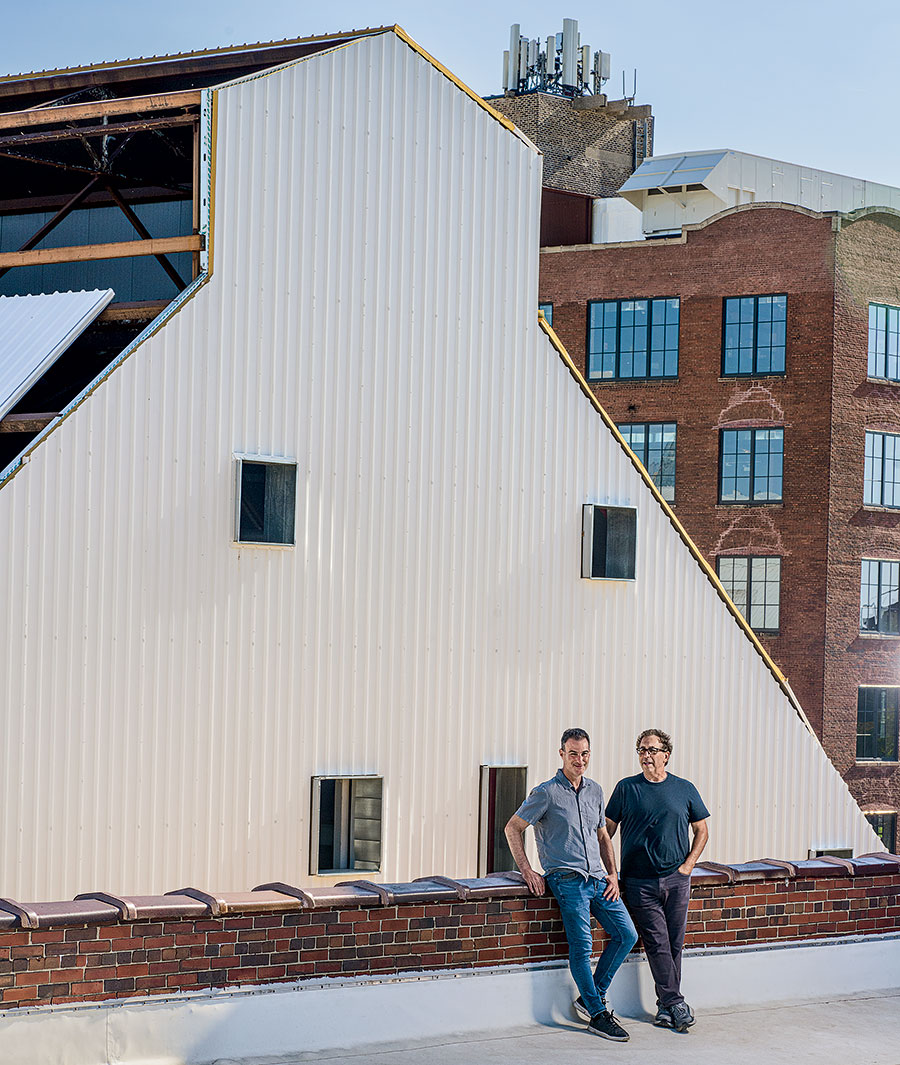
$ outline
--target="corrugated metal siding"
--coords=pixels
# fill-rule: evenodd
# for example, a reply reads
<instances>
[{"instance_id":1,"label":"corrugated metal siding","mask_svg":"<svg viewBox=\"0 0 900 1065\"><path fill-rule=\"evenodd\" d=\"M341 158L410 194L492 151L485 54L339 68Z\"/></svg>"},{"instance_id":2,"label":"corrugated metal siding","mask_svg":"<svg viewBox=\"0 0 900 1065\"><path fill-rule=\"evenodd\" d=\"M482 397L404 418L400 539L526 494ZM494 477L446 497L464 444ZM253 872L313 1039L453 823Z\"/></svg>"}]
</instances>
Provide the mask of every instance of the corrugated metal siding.
<instances>
[{"instance_id":1,"label":"corrugated metal siding","mask_svg":"<svg viewBox=\"0 0 900 1065\"><path fill-rule=\"evenodd\" d=\"M276 879L308 882L310 780L315 775L367 773L384 777L384 879L476 872L479 765L528 764L530 784L553 773L561 728L578 722L593 732L593 774L607 786L634 770L633 737L650 722L675 733L674 771L694 778L713 811L711 857L803 856L811 844L873 848L875 838L829 763L536 323L540 158L394 34L385 34L219 91L215 188L215 275L160 332L146 342L50 436L0 492L0 527L11 550L0 559L0 595L7 634L0 679L2 771L9 795L0 813L5 894L41 898L93 888L141 892L198 883L224 890ZM233 546L233 453L284 456L299 462L297 547L270 549ZM586 500L639 507L638 579L632 584L580 580L581 507Z\"/></svg>"},{"instance_id":2,"label":"corrugated metal siding","mask_svg":"<svg viewBox=\"0 0 900 1065\"><path fill-rule=\"evenodd\" d=\"M114 291L106 290L57 292L15 297L0 297L0 418L8 413L55 361L94 320L113 298Z\"/></svg>"}]
</instances>

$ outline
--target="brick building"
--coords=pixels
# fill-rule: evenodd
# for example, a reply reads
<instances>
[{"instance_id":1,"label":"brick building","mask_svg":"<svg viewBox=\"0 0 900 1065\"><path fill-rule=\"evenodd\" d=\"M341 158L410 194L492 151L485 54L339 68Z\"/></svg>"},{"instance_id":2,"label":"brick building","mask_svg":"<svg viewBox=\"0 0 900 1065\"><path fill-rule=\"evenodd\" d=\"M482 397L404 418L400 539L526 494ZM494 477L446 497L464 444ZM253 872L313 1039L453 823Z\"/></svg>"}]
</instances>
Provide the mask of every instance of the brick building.
<instances>
[{"instance_id":1,"label":"brick building","mask_svg":"<svg viewBox=\"0 0 900 1065\"><path fill-rule=\"evenodd\" d=\"M900 212L890 207L821 213L794 205L740 204L668 236L629 243L542 248L540 300L552 306L552 324L608 413L646 464L683 523L786 676L836 766L888 847L896 850L900 778L898 755L898 695L900 691L900 353ZM721 693L724 714L740 693L742 677ZM739 749L723 754L739 763Z\"/></svg>"}]
</instances>

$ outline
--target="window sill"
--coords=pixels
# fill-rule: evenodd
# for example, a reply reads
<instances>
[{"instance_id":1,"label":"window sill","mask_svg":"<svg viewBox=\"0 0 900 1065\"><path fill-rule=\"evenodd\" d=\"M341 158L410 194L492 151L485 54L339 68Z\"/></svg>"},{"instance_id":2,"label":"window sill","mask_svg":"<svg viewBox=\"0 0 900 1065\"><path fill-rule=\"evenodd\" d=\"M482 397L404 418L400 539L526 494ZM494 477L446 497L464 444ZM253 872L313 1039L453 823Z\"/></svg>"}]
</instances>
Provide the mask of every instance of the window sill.
<instances>
[{"instance_id":1,"label":"window sill","mask_svg":"<svg viewBox=\"0 0 900 1065\"><path fill-rule=\"evenodd\" d=\"M747 502L728 502L718 501L715 509L754 508L767 507L773 509L784 509L784 502L783 501L763 501L755 502L751 501Z\"/></svg>"},{"instance_id":2,"label":"window sill","mask_svg":"<svg viewBox=\"0 0 900 1065\"><path fill-rule=\"evenodd\" d=\"M891 507L879 505L867 504L863 504L861 510L865 512L895 514L900 513L900 506L895 507Z\"/></svg>"},{"instance_id":3,"label":"window sill","mask_svg":"<svg viewBox=\"0 0 900 1065\"><path fill-rule=\"evenodd\" d=\"M241 550L245 549L250 550L262 549L271 550L294 550L297 544L289 544L262 542L244 541L232 541L230 545L233 549Z\"/></svg>"},{"instance_id":4,"label":"window sill","mask_svg":"<svg viewBox=\"0 0 900 1065\"><path fill-rule=\"evenodd\" d=\"M667 376L665 377L632 378L626 377L604 378L595 378L585 377L587 383L592 386L596 385L609 386L638 385L674 385L679 383L679 376Z\"/></svg>"},{"instance_id":5,"label":"window sill","mask_svg":"<svg viewBox=\"0 0 900 1065\"><path fill-rule=\"evenodd\" d=\"M885 633L874 631L862 630L858 633L860 638L871 639L878 641L896 640L900 639L900 633Z\"/></svg>"},{"instance_id":6,"label":"window sill","mask_svg":"<svg viewBox=\"0 0 900 1065\"><path fill-rule=\"evenodd\" d=\"M856 765L870 767L874 766L895 767L900 767L900 761L894 760L864 759L857 759L855 763Z\"/></svg>"},{"instance_id":7,"label":"window sill","mask_svg":"<svg viewBox=\"0 0 900 1065\"><path fill-rule=\"evenodd\" d=\"M877 385L884 385L896 387L900 387L900 379L881 378L875 377L867 376L866 381L867 383Z\"/></svg>"},{"instance_id":8,"label":"window sill","mask_svg":"<svg viewBox=\"0 0 900 1065\"><path fill-rule=\"evenodd\" d=\"M754 372L748 373L720 374L718 379L719 383L727 383L734 380L741 380L752 379L761 380L769 378L784 379L787 377L786 371L773 371L769 372L759 373Z\"/></svg>"}]
</instances>

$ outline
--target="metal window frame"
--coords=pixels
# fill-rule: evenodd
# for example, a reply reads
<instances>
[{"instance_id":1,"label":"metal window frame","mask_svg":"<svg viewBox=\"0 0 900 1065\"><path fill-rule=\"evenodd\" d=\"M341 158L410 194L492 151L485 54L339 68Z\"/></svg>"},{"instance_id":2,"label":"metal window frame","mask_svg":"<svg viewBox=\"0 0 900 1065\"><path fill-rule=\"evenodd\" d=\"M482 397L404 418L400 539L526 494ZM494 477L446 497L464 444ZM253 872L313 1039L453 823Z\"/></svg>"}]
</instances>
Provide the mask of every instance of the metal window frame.
<instances>
[{"instance_id":1,"label":"metal window frame","mask_svg":"<svg viewBox=\"0 0 900 1065\"><path fill-rule=\"evenodd\" d=\"M873 353L871 345L871 328L867 323L867 378L871 380L896 382L900 384L900 354L898 354L898 376L892 377L887 374L887 352L888 316L886 312L884 330L880 333L876 325L876 349ZM884 363L884 374L873 373L869 372L869 363L872 358L878 359L877 338L880 334L884 339L884 349L882 356ZM868 305L870 316L872 308L879 308L887 311L897 311L900 315L900 308L896 305L883 303L871 300Z\"/></svg>"},{"instance_id":2,"label":"metal window frame","mask_svg":"<svg viewBox=\"0 0 900 1065\"><path fill-rule=\"evenodd\" d=\"M233 546L251 546L255 548L278 549L290 549L296 546L297 493L295 484L294 515L294 536L292 542L277 542L246 540L240 538L242 479L242 471L244 462L260 465L271 465L292 466L297 470L299 483L299 467L296 459L280 456L240 453L235 452L233 456L235 461L233 511L234 515L233 538Z\"/></svg>"},{"instance_id":3,"label":"metal window frame","mask_svg":"<svg viewBox=\"0 0 900 1065\"><path fill-rule=\"evenodd\" d=\"M582 507L582 559L581 578L592 581L612 581L634 583L637 577L638 510L636 506L607 503L584 503ZM596 509L623 511L631 511L634 515L634 556L633 565L634 571L632 576L609 576L605 574L596 576L592 574L593 566L594 515Z\"/></svg>"},{"instance_id":4,"label":"metal window frame","mask_svg":"<svg viewBox=\"0 0 900 1065\"><path fill-rule=\"evenodd\" d=\"M743 426L732 428L720 428L719 433L719 462L717 504L725 506L754 506L777 505L782 504L784 500L784 459L785 455L784 440L784 425L772 425L770 426ZM737 433L742 431L750 431L752 435L751 440L750 463L750 498L746 500L729 500L722 497L722 489L724 445L724 438L726 433ZM778 498L760 499L755 498L756 485L755 464L757 436L758 432L770 432L777 429L782 435L782 475L782 492Z\"/></svg>"},{"instance_id":5,"label":"metal window frame","mask_svg":"<svg viewBox=\"0 0 900 1065\"><path fill-rule=\"evenodd\" d=\"M900 638L900 623L896 632L881 628L880 623L882 590L883 586L882 575L882 568L886 565L900 565L900 559L886 559L862 557L860 573L860 621L859 632L864 635L874 633L887 636L892 636ZM865 563L874 563L878 565L876 602L876 619L878 623L874 629L867 629L862 627L862 568Z\"/></svg>"},{"instance_id":6,"label":"metal window frame","mask_svg":"<svg viewBox=\"0 0 900 1065\"><path fill-rule=\"evenodd\" d=\"M621 381L677 380L679 375L681 311L680 305L681 296L630 297L615 299L597 299L587 301L585 357L585 377L588 382ZM673 300L677 301L679 310L678 333L678 343L676 351L676 373L671 373L621 376L621 334L622 326L621 305L626 302L636 303L642 301L647 303L647 364L649 372L651 359L652 303L659 300L666 301ZM591 342L591 308L596 305L609 305L616 304L616 334L615 373L613 377L591 376L590 367L592 353ZM665 363L665 349L663 349L663 367Z\"/></svg>"},{"instance_id":7,"label":"metal window frame","mask_svg":"<svg viewBox=\"0 0 900 1065\"><path fill-rule=\"evenodd\" d=\"M894 810L887 810L883 811L866 811L864 815L869 822L873 829L891 853L897 853L898 845L900 841L898 838L898 813ZM893 825L893 829L891 833L892 838L890 841L886 840L883 834L878 832L875 822L875 818L890 818Z\"/></svg>"},{"instance_id":8,"label":"metal window frame","mask_svg":"<svg viewBox=\"0 0 900 1065\"><path fill-rule=\"evenodd\" d=\"M630 440L626 441L653 480L664 499L671 504L675 502L677 487L677 433L678 423L674 421L650 421L646 422L628 422L616 423L620 432L626 428L643 427L646 431L655 426L666 427L672 427L674 434L674 443L673 441L675 475L672 486L672 498L668 499L663 493L663 486L657 482L650 472L647 460L649 453L649 434L646 434L645 439L644 456L640 455L635 450Z\"/></svg>"},{"instance_id":9,"label":"metal window frame","mask_svg":"<svg viewBox=\"0 0 900 1065\"><path fill-rule=\"evenodd\" d=\"M754 632L771 635L776 635L780 634L782 570L783 555L756 555L731 554L716 556L716 574L722 580L718 563L725 559L743 559L747 560L746 593L747 611L745 615L745 619ZM752 574L752 562L758 559L770 560L776 558L779 562L779 573L778 578L779 590L778 613L778 624L776 628L758 627L751 625L750 617Z\"/></svg>"},{"instance_id":10,"label":"metal window frame","mask_svg":"<svg viewBox=\"0 0 900 1065\"><path fill-rule=\"evenodd\" d=\"M384 804L384 777L379 774L363 774L324 774L314 775L311 779L310 829L309 869L312 876L323 876L344 875L354 871L352 845L352 791L353 783L360 780L380 780L382 787L382 809ZM346 804L347 822L344 831L347 837L342 843L342 849L346 843L348 858L348 866L325 869L319 869L318 859L321 822L321 785L322 781L334 781L348 784L348 800ZM384 836L384 819L382 815L381 826L381 849L382 859L377 869L366 872L380 872L383 864Z\"/></svg>"},{"instance_id":11,"label":"metal window frame","mask_svg":"<svg viewBox=\"0 0 900 1065\"><path fill-rule=\"evenodd\" d=\"M880 684L863 684L857 686L857 749L855 753L855 763L870 765L894 765L900 763L900 685ZM863 691L897 691L897 732L894 738L894 758L879 758L873 755L860 757L858 753L858 745L860 714L860 702Z\"/></svg>"},{"instance_id":12,"label":"metal window frame","mask_svg":"<svg viewBox=\"0 0 900 1065\"><path fill-rule=\"evenodd\" d=\"M760 298L772 299L784 296L785 304L785 327L787 325L788 303L789 294L785 292L752 295L732 296L723 297L722 307L721 344L721 376L730 378L739 377L769 377L774 376L785 377L787 373L787 329L785 328L785 337L784 353L785 369L778 371L771 370L761 371L757 369L759 353L758 337L759 317L758 311ZM736 371L732 372L726 370L725 362L726 354L725 342L726 338L726 311L729 300L735 300L739 301L745 299L754 299L753 320L753 369L749 372Z\"/></svg>"},{"instance_id":13,"label":"metal window frame","mask_svg":"<svg viewBox=\"0 0 900 1065\"><path fill-rule=\"evenodd\" d=\"M524 772L524 790L523 801L528 793L527 765L517 764L501 764L484 763L480 765L479 780L479 804L478 837L477 876L482 877L496 871L490 868L489 858L493 851L493 841L497 826L494 820L494 812L492 800L492 774L498 770L520 770Z\"/></svg>"},{"instance_id":14,"label":"metal window frame","mask_svg":"<svg viewBox=\"0 0 900 1065\"><path fill-rule=\"evenodd\" d=\"M891 505L884 502L885 494L885 473L886 451L884 444L885 438L892 437L897 441L895 448L895 455L900 454L900 434L878 430L865 429L865 436L882 437L881 453L879 460L880 470L877 480L879 487L879 502L865 502L865 471L863 476L864 482L864 506L894 510L900 509L900 499ZM864 443L864 465L865 463L865 441ZM900 497L900 491L896 494Z\"/></svg>"}]
</instances>

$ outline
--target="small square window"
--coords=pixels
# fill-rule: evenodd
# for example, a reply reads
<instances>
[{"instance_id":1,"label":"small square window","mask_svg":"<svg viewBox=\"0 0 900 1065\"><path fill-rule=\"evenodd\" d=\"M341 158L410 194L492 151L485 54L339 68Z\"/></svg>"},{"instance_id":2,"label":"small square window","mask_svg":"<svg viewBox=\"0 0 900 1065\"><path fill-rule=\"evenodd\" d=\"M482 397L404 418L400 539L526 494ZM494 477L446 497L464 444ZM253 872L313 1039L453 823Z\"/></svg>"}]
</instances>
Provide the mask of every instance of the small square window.
<instances>
[{"instance_id":1,"label":"small square window","mask_svg":"<svg viewBox=\"0 0 900 1065\"><path fill-rule=\"evenodd\" d=\"M890 635L900 635L900 560L891 560L863 559L861 563L860 622L860 632L874 632Z\"/></svg>"},{"instance_id":2,"label":"small square window","mask_svg":"<svg viewBox=\"0 0 900 1065\"><path fill-rule=\"evenodd\" d=\"M626 442L646 469L665 500L673 503L675 496L676 423L619 423L618 428Z\"/></svg>"},{"instance_id":3,"label":"small square window","mask_svg":"<svg viewBox=\"0 0 900 1065\"><path fill-rule=\"evenodd\" d=\"M717 573L728 595L754 631L772 633L779 631L780 605L780 576L781 558L776 556L718 556L717 561Z\"/></svg>"},{"instance_id":4,"label":"small square window","mask_svg":"<svg viewBox=\"0 0 900 1065\"><path fill-rule=\"evenodd\" d=\"M552 328L553 322L553 303L545 302L541 302L539 305L539 310L543 313L546 320Z\"/></svg>"},{"instance_id":5,"label":"small square window","mask_svg":"<svg viewBox=\"0 0 900 1065\"><path fill-rule=\"evenodd\" d=\"M869 308L868 353L868 377L873 378L900 381L900 307L870 303Z\"/></svg>"},{"instance_id":6,"label":"small square window","mask_svg":"<svg viewBox=\"0 0 900 1065\"><path fill-rule=\"evenodd\" d=\"M481 765L478 875L483 876L493 872L512 870L517 867L509 849L504 830L507 822L526 798L526 766L495 766Z\"/></svg>"},{"instance_id":7,"label":"small square window","mask_svg":"<svg viewBox=\"0 0 900 1065\"><path fill-rule=\"evenodd\" d=\"M239 456L236 460L236 517L235 540L242 543L293 545L295 541L295 523L297 468L296 463L280 459L248 457Z\"/></svg>"},{"instance_id":8,"label":"small square window","mask_svg":"<svg viewBox=\"0 0 900 1065\"><path fill-rule=\"evenodd\" d=\"M314 777L312 781L311 851L310 870L313 875L351 870L377 871L381 868L382 846L382 800L383 778L374 776L353 777Z\"/></svg>"},{"instance_id":9,"label":"small square window","mask_svg":"<svg viewBox=\"0 0 900 1065\"><path fill-rule=\"evenodd\" d=\"M747 428L720 431L720 458L719 503L753 503L780 502L783 497L783 480L784 430L773 428Z\"/></svg>"},{"instance_id":10,"label":"small square window","mask_svg":"<svg viewBox=\"0 0 900 1065\"><path fill-rule=\"evenodd\" d=\"M636 509L631 507L616 507L585 504L583 510L582 576L588 579L623 579L630 580L635 578L636 543Z\"/></svg>"}]
</instances>

